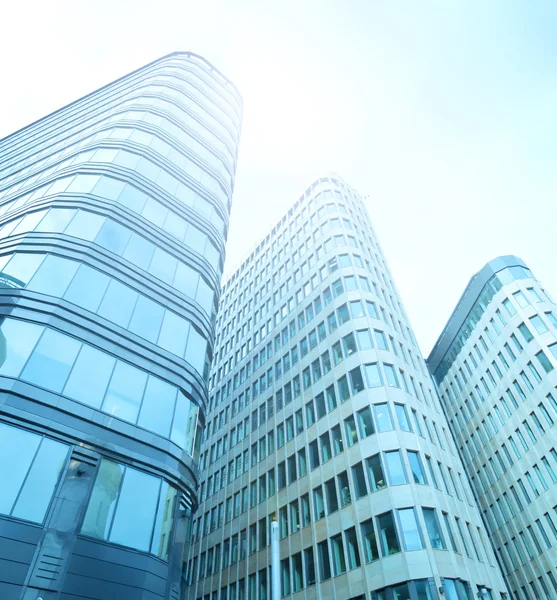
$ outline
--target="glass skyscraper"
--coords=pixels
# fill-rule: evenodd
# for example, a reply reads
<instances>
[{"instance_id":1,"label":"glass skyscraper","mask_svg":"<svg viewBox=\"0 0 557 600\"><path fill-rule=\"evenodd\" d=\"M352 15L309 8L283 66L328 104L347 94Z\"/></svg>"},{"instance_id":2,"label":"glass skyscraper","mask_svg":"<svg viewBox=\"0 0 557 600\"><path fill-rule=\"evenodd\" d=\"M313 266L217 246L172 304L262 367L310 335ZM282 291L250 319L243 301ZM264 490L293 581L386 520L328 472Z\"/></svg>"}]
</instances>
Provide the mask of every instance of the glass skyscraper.
<instances>
[{"instance_id":1,"label":"glass skyscraper","mask_svg":"<svg viewBox=\"0 0 557 600\"><path fill-rule=\"evenodd\" d=\"M267 235L223 287L217 322L217 337L210 381L210 402L201 448L201 504L194 518L187 574L192 600L270 600L270 525L278 520L280 539L280 580L282 597L375 600L463 600L504 598L506 589L442 408L408 321L361 197L336 175L316 180Z\"/></svg>"},{"instance_id":2,"label":"glass skyscraper","mask_svg":"<svg viewBox=\"0 0 557 600\"><path fill-rule=\"evenodd\" d=\"M515 600L557 599L557 457L555 430L557 416L557 307L543 287L521 259L513 256L503 256L491 261L472 278L428 359L428 364L437 382L445 411L502 568Z\"/></svg>"},{"instance_id":3,"label":"glass skyscraper","mask_svg":"<svg viewBox=\"0 0 557 600\"><path fill-rule=\"evenodd\" d=\"M148 599L182 599L182 564L187 547L191 514L197 507L197 463L207 401L207 383L240 130L242 101L234 86L207 61L191 53L174 53L158 60L86 96L0 141L0 596L1 600Z\"/></svg>"}]
</instances>

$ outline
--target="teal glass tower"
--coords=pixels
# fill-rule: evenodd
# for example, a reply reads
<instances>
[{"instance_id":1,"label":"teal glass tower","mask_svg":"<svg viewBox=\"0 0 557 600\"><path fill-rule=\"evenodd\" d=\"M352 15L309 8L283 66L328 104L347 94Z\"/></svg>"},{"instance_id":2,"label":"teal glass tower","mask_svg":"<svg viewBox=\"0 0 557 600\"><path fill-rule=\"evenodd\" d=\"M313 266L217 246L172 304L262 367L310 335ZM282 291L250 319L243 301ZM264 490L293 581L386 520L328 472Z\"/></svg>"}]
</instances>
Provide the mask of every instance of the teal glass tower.
<instances>
[{"instance_id":1,"label":"teal glass tower","mask_svg":"<svg viewBox=\"0 0 557 600\"><path fill-rule=\"evenodd\" d=\"M149 64L59 110L0 141L0 596L3 600L180 599L184 594L182 570L191 513L197 508L197 459L207 400L207 384L241 122L242 101L235 87L207 61L191 53L173 53Z\"/></svg>"}]
</instances>

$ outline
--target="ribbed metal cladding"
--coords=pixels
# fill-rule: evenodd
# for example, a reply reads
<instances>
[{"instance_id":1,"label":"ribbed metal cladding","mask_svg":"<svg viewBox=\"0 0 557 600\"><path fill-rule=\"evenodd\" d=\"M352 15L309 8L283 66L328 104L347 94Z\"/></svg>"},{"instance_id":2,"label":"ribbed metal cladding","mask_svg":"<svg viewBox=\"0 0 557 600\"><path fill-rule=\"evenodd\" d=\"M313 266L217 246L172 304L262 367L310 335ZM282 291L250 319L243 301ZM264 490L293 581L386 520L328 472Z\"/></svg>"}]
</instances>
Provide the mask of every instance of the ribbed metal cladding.
<instances>
[{"instance_id":1,"label":"ribbed metal cladding","mask_svg":"<svg viewBox=\"0 0 557 600\"><path fill-rule=\"evenodd\" d=\"M73 523L73 537L63 548L64 572L57 572L58 583L45 585L44 599L50 598L47 591L95 597L177 597L186 535L179 525L197 507L197 466L201 431L205 423L208 372L212 356L216 315L234 181L243 103L234 85L207 61L192 53L177 52L161 58L68 105L0 141L0 422L10 426L9 435L31 434L94 453L95 460L82 463L76 453L61 466L42 517L19 518L18 497L25 492L25 482L12 505L0 509L0 519L11 519L24 537L27 520L43 526L45 540L58 523L59 497L63 497L73 470L87 483ZM153 502L153 526L144 541L118 532L118 511L132 477L149 477L161 497ZM88 534L86 523L107 465L113 464L120 477L105 532ZM102 592L85 584L88 577L95 579L93 561L105 559L109 547L114 561L131 567L127 578L106 567ZM28 575L0 581L0 598L12 598L14 586L35 585L32 571L39 555L48 554L38 541ZM161 534L156 523L164 507L166 530ZM145 572L157 570L156 584L143 581ZM89 548L79 561L75 558L80 543ZM163 490L168 487L169 505L163 507ZM158 547L154 541L158 535L165 537Z\"/></svg>"},{"instance_id":2,"label":"ribbed metal cladding","mask_svg":"<svg viewBox=\"0 0 557 600\"><path fill-rule=\"evenodd\" d=\"M499 600L505 597L505 586L437 396L361 196L335 174L315 181L259 244L224 285L217 323L217 340L210 380L210 403L201 452L201 504L194 516L192 544L187 573L195 600L267 600L271 599L270 534L272 520L279 521L281 597L383 600L469 599L478 595Z\"/></svg>"}]
</instances>

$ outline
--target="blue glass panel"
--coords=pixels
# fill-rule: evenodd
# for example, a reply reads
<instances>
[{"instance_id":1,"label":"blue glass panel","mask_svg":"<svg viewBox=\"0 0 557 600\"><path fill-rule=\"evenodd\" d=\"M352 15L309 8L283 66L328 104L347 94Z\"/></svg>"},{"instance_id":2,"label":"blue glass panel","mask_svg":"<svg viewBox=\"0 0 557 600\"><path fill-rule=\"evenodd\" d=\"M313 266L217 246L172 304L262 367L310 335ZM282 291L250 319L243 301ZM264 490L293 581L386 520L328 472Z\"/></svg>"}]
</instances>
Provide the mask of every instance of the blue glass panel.
<instances>
[{"instance_id":1,"label":"blue glass panel","mask_svg":"<svg viewBox=\"0 0 557 600\"><path fill-rule=\"evenodd\" d=\"M5 376L18 377L21 371L44 330L44 327L24 321L9 319L5 319L0 328L0 374Z\"/></svg>"},{"instance_id":2,"label":"blue glass panel","mask_svg":"<svg viewBox=\"0 0 557 600\"><path fill-rule=\"evenodd\" d=\"M177 398L175 413L171 434L171 440L192 456L197 421L198 407L189 400L179 391Z\"/></svg>"},{"instance_id":3,"label":"blue glass panel","mask_svg":"<svg viewBox=\"0 0 557 600\"><path fill-rule=\"evenodd\" d=\"M45 438L40 447L13 511L14 517L36 522L43 521L68 453L68 446L55 441Z\"/></svg>"},{"instance_id":4,"label":"blue glass panel","mask_svg":"<svg viewBox=\"0 0 557 600\"><path fill-rule=\"evenodd\" d=\"M151 375L150 374L148 381L138 421L138 425L159 434L164 437L169 437L174 410L177 392L176 388L161 380Z\"/></svg>"},{"instance_id":5,"label":"blue glass panel","mask_svg":"<svg viewBox=\"0 0 557 600\"><path fill-rule=\"evenodd\" d=\"M111 525L125 466L103 459L100 466L89 503L82 528L82 533L95 538L104 540L108 539L109 530Z\"/></svg>"},{"instance_id":6,"label":"blue glass panel","mask_svg":"<svg viewBox=\"0 0 557 600\"><path fill-rule=\"evenodd\" d=\"M79 266L78 262L65 259L52 255L48 255L34 276L28 284L27 289L58 297L62 297L67 289Z\"/></svg>"},{"instance_id":7,"label":"blue glass panel","mask_svg":"<svg viewBox=\"0 0 557 600\"><path fill-rule=\"evenodd\" d=\"M81 342L75 339L52 330L48 328L39 341L21 375L22 379L57 392L61 392L81 346Z\"/></svg>"},{"instance_id":8,"label":"blue glass panel","mask_svg":"<svg viewBox=\"0 0 557 600\"><path fill-rule=\"evenodd\" d=\"M127 466L110 535L110 542L132 547L144 551L149 551L160 490L161 480L131 468ZM142 499L138 503L138 498Z\"/></svg>"},{"instance_id":9,"label":"blue glass panel","mask_svg":"<svg viewBox=\"0 0 557 600\"><path fill-rule=\"evenodd\" d=\"M163 250L157 247L154 254L153 259L149 268L149 272L163 281L169 284L172 284L177 266L178 260Z\"/></svg>"},{"instance_id":10,"label":"blue glass panel","mask_svg":"<svg viewBox=\"0 0 557 600\"><path fill-rule=\"evenodd\" d=\"M144 270L148 270L150 264L155 250L155 245L151 242L135 233L133 233L127 245L123 254L123 257Z\"/></svg>"},{"instance_id":11,"label":"blue glass panel","mask_svg":"<svg viewBox=\"0 0 557 600\"><path fill-rule=\"evenodd\" d=\"M135 423L136 422L147 378L147 373L123 362L118 361L113 373L102 409L104 411L124 420Z\"/></svg>"},{"instance_id":12,"label":"blue glass panel","mask_svg":"<svg viewBox=\"0 0 557 600\"><path fill-rule=\"evenodd\" d=\"M92 194L108 200L117 200L124 188L125 182L103 176L93 189Z\"/></svg>"},{"instance_id":13,"label":"blue glass panel","mask_svg":"<svg viewBox=\"0 0 557 600\"><path fill-rule=\"evenodd\" d=\"M139 294L129 287L113 279L112 279L105 294L98 312L99 315L125 328L128 326L132 314Z\"/></svg>"},{"instance_id":14,"label":"blue glass panel","mask_svg":"<svg viewBox=\"0 0 557 600\"><path fill-rule=\"evenodd\" d=\"M103 224L106 219L106 217L97 214L79 210L64 232L65 234L89 241L93 241L96 237Z\"/></svg>"},{"instance_id":15,"label":"blue glass panel","mask_svg":"<svg viewBox=\"0 0 557 600\"><path fill-rule=\"evenodd\" d=\"M14 280L12 282L22 286L25 286L33 276L38 268L45 258L46 254L16 253L2 271L4 275L10 276L9 277Z\"/></svg>"},{"instance_id":16,"label":"blue glass panel","mask_svg":"<svg viewBox=\"0 0 557 600\"><path fill-rule=\"evenodd\" d=\"M54 208L49 210L47 214L33 231L40 232L63 232L64 230L75 215L77 211L74 209L68 209Z\"/></svg>"},{"instance_id":17,"label":"blue glass panel","mask_svg":"<svg viewBox=\"0 0 557 600\"><path fill-rule=\"evenodd\" d=\"M107 219L95 239L95 243L118 255L122 255L131 235L131 231L127 228L113 220Z\"/></svg>"},{"instance_id":18,"label":"blue glass panel","mask_svg":"<svg viewBox=\"0 0 557 600\"><path fill-rule=\"evenodd\" d=\"M136 188L128 184L127 183L118 199L119 203L127 207L134 212L141 214L147 200L148 196Z\"/></svg>"},{"instance_id":19,"label":"blue glass panel","mask_svg":"<svg viewBox=\"0 0 557 600\"><path fill-rule=\"evenodd\" d=\"M95 408L100 408L116 361L115 358L84 343L64 389L64 394L79 401L89 405Z\"/></svg>"},{"instance_id":20,"label":"blue glass panel","mask_svg":"<svg viewBox=\"0 0 557 600\"><path fill-rule=\"evenodd\" d=\"M189 323L185 319L168 310L165 313L158 341L158 345L172 353L183 358L185 350L190 327Z\"/></svg>"},{"instance_id":21,"label":"blue glass panel","mask_svg":"<svg viewBox=\"0 0 557 600\"><path fill-rule=\"evenodd\" d=\"M96 312L110 281L109 277L103 273L86 265L82 264L79 268L70 285L64 295L64 299L92 312Z\"/></svg>"},{"instance_id":22,"label":"blue glass panel","mask_svg":"<svg viewBox=\"0 0 557 600\"><path fill-rule=\"evenodd\" d=\"M196 297L196 292L200 276L195 270L183 263L179 263L176 271L173 285L177 289L189 297L195 299Z\"/></svg>"},{"instance_id":23,"label":"blue glass panel","mask_svg":"<svg viewBox=\"0 0 557 600\"><path fill-rule=\"evenodd\" d=\"M206 357L207 345L207 340L193 327L191 327L186 350L185 358L199 374L203 375Z\"/></svg>"},{"instance_id":24,"label":"blue glass panel","mask_svg":"<svg viewBox=\"0 0 557 600\"><path fill-rule=\"evenodd\" d=\"M79 175L75 177L75 178L66 190L66 192L79 193L90 193L93 189L101 177L97 175Z\"/></svg>"},{"instance_id":25,"label":"blue glass panel","mask_svg":"<svg viewBox=\"0 0 557 600\"><path fill-rule=\"evenodd\" d=\"M135 306L134 312L129 326L129 330L150 341L156 343L159 333L165 310L162 305L155 302L144 296L139 296L138 300Z\"/></svg>"},{"instance_id":26,"label":"blue glass panel","mask_svg":"<svg viewBox=\"0 0 557 600\"><path fill-rule=\"evenodd\" d=\"M172 526L174 515L174 508L176 497L176 490L168 485L165 481L162 481L156 518L155 521L155 526L151 548L151 553L157 555L165 561L168 557L168 548L172 531Z\"/></svg>"},{"instance_id":27,"label":"blue glass panel","mask_svg":"<svg viewBox=\"0 0 557 600\"><path fill-rule=\"evenodd\" d=\"M40 443L42 437L20 429L0 423L0 482L0 513L9 515Z\"/></svg>"}]
</instances>

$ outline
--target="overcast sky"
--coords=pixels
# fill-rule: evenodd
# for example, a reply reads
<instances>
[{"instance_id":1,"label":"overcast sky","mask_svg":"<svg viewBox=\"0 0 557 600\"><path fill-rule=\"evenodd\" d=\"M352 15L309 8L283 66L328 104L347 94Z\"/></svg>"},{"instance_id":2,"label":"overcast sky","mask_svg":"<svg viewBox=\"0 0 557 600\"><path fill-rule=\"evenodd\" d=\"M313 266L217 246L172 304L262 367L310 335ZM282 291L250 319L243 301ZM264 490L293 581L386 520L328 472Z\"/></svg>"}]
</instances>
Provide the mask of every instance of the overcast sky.
<instances>
[{"instance_id":1,"label":"overcast sky","mask_svg":"<svg viewBox=\"0 0 557 600\"><path fill-rule=\"evenodd\" d=\"M244 117L228 247L227 271L231 270L317 176L333 170L364 195L368 196L369 211L424 354L428 354L472 274L497 255L514 253L522 258L557 297L556 247L557 199L557 4L553 0L529 2L506 0L328 0L260 0L182 1L109 0L82 1L36 0L32 2L6 3L2 8L0 123L1 137L155 58L176 50L190 50L206 57L236 84L244 98Z\"/></svg>"}]
</instances>

